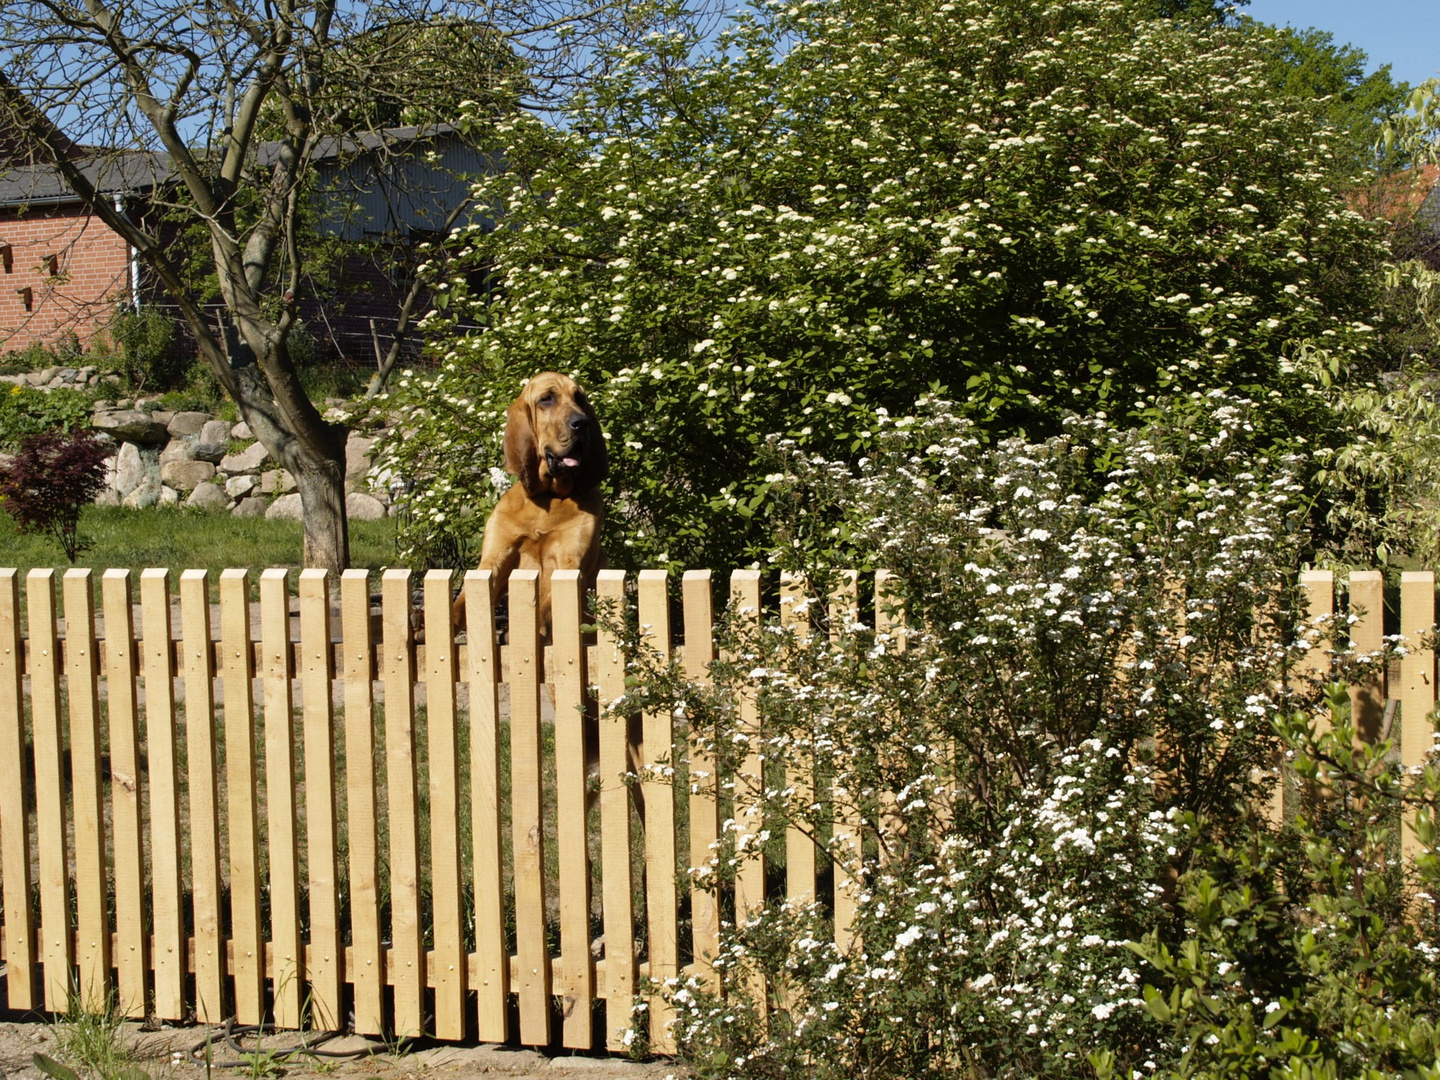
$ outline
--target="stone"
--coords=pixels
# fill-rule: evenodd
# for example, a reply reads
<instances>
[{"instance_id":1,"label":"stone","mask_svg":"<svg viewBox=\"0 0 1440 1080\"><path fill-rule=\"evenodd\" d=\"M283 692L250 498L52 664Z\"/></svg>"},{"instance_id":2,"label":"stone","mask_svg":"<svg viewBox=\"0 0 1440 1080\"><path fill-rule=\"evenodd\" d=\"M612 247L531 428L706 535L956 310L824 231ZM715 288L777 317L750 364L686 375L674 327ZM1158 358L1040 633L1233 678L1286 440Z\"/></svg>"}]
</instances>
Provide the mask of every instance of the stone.
<instances>
[{"instance_id":1,"label":"stone","mask_svg":"<svg viewBox=\"0 0 1440 1080\"><path fill-rule=\"evenodd\" d=\"M94 505L105 507L115 507L120 505L120 500L118 495L112 487L108 487L101 490L94 500Z\"/></svg>"},{"instance_id":2,"label":"stone","mask_svg":"<svg viewBox=\"0 0 1440 1080\"><path fill-rule=\"evenodd\" d=\"M209 462L217 465L221 462L228 451L228 442L223 441L212 443L201 440L194 443L191 447L190 451L193 458Z\"/></svg>"},{"instance_id":3,"label":"stone","mask_svg":"<svg viewBox=\"0 0 1440 1080\"><path fill-rule=\"evenodd\" d=\"M137 445L132 442L124 442L115 458L114 488L121 499L126 498L139 486L145 475L144 461Z\"/></svg>"},{"instance_id":4,"label":"stone","mask_svg":"<svg viewBox=\"0 0 1440 1080\"><path fill-rule=\"evenodd\" d=\"M242 451L234 454L228 454L220 461L219 466L221 470L233 474L238 473L257 472L267 457L267 453L262 443L254 442Z\"/></svg>"},{"instance_id":5,"label":"stone","mask_svg":"<svg viewBox=\"0 0 1440 1080\"><path fill-rule=\"evenodd\" d=\"M347 495L345 504L347 515L350 519L368 521L382 520L386 515L386 507L384 503L372 496L361 492L352 492Z\"/></svg>"},{"instance_id":6,"label":"stone","mask_svg":"<svg viewBox=\"0 0 1440 1080\"><path fill-rule=\"evenodd\" d=\"M215 466L208 462L190 460L186 461L172 461L161 465L160 476L163 483L179 491L186 492L192 491L198 486L211 480L216 472Z\"/></svg>"},{"instance_id":7,"label":"stone","mask_svg":"<svg viewBox=\"0 0 1440 1080\"><path fill-rule=\"evenodd\" d=\"M188 507L194 507L207 512L213 512L223 510L227 507L229 500L225 492L217 485L211 482L205 482L197 485L191 492L185 503Z\"/></svg>"},{"instance_id":8,"label":"stone","mask_svg":"<svg viewBox=\"0 0 1440 1080\"><path fill-rule=\"evenodd\" d=\"M242 499L251 493L257 487L257 479L252 473L230 477L225 481L224 490L230 499Z\"/></svg>"},{"instance_id":9,"label":"stone","mask_svg":"<svg viewBox=\"0 0 1440 1080\"><path fill-rule=\"evenodd\" d=\"M92 419L92 426L95 430L105 432L119 441L149 445L165 443L170 437L165 425L138 410L130 409L118 409L114 411L96 414Z\"/></svg>"},{"instance_id":10,"label":"stone","mask_svg":"<svg viewBox=\"0 0 1440 1080\"><path fill-rule=\"evenodd\" d=\"M371 466L372 452L377 440L351 432L347 441L345 483L347 490L354 490L358 483L368 472Z\"/></svg>"},{"instance_id":11,"label":"stone","mask_svg":"<svg viewBox=\"0 0 1440 1080\"><path fill-rule=\"evenodd\" d=\"M175 414L169 410L157 409L151 412L151 418L157 422L168 426L170 422Z\"/></svg>"},{"instance_id":12,"label":"stone","mask_svg":"<svg viewBox=\"0 0 1440 1080\"><path fill-rule=\"evenodd\" d=\"M170 486L162 485L160 489L160 495L158 501L158 505L165 506L177 506L180 500L180 495L178 491Z\"/></svg>"},{"instance_id":13,"label":"stone","mask_svg":"<svg viewBox=\"0 0 1440 1080\"><path fill-rule=\"evenodd\" d=\"M194 460L194 445L188 439L178 438L170 441L160 453L158 462L161 467L173 462L186 462Z\"/></svg>"},{"instance_id":14,"label":"stone","mask_svg":"<svg viewBox=\"0 0 1440 1080\"><path fill-rule=\"evenodd\" d=\"M121 502L123 506L132 509L147 509L155 506L160 501L162 486L157 476L146 474L135 488L122 498Z\"/></svg>"},{"instance_id":15,"label":"stone","mask_svg":"<svg viewBox=\"0 0 1440 1080\"><path fill-rule=\"evenodd\" d=\"M211 418L208 413L197 411L182 411L174 414L170 419L167 425L167 429L172 437L179 436L198 435Z\"/></svg>"},{"instance_id":16,"label":"stone","mask_svg":"<svg viewBox=\"0 0 1440 1080\"><path fill-rule=\"evenodd\" d=\"M239 517L265 517L267 510L266 500L260 497L248 497L240 499L232 511L232 515Z\"/></svg>"},{"instance_id":17,"label":"stone","mask_svg":"<svg viewBox=\"0 0 1440 1080\"><path fill-rule=\"evenodd\" d=\"M267 519L274 520L289 520L302 521L304 517L300 494L296 493L284 495L274 500L264 514Z\"/></svg>"},{"instance_id":18,"label":"stone","mask_svg":"<svg viewBox=\"0 0 1440 1080\"><path fill-rule=\"evenodd\" d=\"M260 490L262 494L268 495L287 494L296 490L297 486L293 476L288 470L280 469L270 469L261 474L260 481Z\"/></svg>"},{"instance_id":19,"label":"stone","mask_svg":"<svg viewBox=\"0 0 1440 1080\"><path fill-rule=\"evenodd\" d=\"M199 432L199 442L203 444L224 444L228 442L232 425L226 421L213 419L207 421L201 428Z\"/></svg>"},{"instance_id":20,"label":"stone","mask_svg":"<svg viewBox=\"0 0 1440 1080\"><path fill-rule=\"evenodd\" d=\"M230 434L230 438L238 440L246 440L253 439L254 435L248 424L242 421L235 424L231 429Z\"/></svg>"}]
</instances>

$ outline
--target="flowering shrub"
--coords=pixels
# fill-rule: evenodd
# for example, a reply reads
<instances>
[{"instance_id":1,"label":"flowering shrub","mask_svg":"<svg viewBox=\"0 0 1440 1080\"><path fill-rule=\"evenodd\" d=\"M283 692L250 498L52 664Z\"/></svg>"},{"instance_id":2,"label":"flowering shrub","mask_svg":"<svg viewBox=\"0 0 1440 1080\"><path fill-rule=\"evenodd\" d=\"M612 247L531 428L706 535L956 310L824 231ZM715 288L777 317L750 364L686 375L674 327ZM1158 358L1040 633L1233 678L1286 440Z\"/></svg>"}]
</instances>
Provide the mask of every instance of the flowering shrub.
<instances>
[{"instance_id":1,"label":"flowering shrub","mask_svg":"<svg viewBox=\"0 0 1440 1080\"><path fill-rule=\"evenodd\" d=\"M831 567L816 559L808 530L832 531L857 556L897 572L906 624L884 633L847 621L826 627L814 602L815 633L744 632L745 618L733 622L707 691L642 658L624 707L677 708L728 777L754 752L769 763L764 791L730 786L726 839L696 883L725 891L741 861L793 823L813 835L856 886L855 945L837 946L823 906L776 903L730 929L717 962L723 997L694 980L675 988L683 1044L697 1069L718 1076L889 1075L1092 1076L1091 1049L1112 1047L1111 1069L1154 1070L1176 1040L1145 1006L1144 965L1128 945L1155 931L1171 941L1180 920L1168 899L1200 850L1186 822L1203 817L1208 841L1239 844L1273 778L1280 742L1272 721L1316 692L1290 677L1292 588L1302 536L1297 461L1255 461L1240 449L1255 410L1251 402L1199 394L1159 405L1159 422L1136 433L1072 416L1052 440L985 443L948 402L925 401L914 418L872 414L877 450L858 469L785 446L787 467L777 481L793 542L783 560L825 594ZM757 694L763 724L758 739L740 726L734 703L747 688ZM780 767L815 767L824 799L784 783ZM865 822L865 851L853 850L838 819ZM751 992L759 973L772 987L764 1003Z\"/></svg>"},{"instance_id":2,"label":"flowering shrub","mask_svg":"<svg viewBox=\"0 0 1440 1080\"><path fill-rule=\"evenodd\" d=\"M418 545L438 527L476 533L489 506L504 409L525 377L547 367L571 372L586 385L611 438L612 495L606 551L616 565L736 566L769 549L775 500L765 440L779 432L806 451L852 459L875 449L874 408L903 412L925 391L944 387L983 437L1056 434L1067 409L1137 421L1154 393L1237 386L1261 402L1255 421L1269 441L1331 432L1306 366L1288 362L1298 342L1321 341L1342 361L1367 350L1381 244L1328 181L1329 153L1311 118L1270 91L1261 31L1145 21L1120 0L967 0L906 6L808 1L764 4L736 20L713 56L693 58L685 41L665 36L617 60L618 70L577 100L564 129L520 117L501 126L508 171L478 184L477 200L495 208L499 226L461 231L426 326L440 369L402 381L397 393L409 416L386 452L399 474L417 478L408 543Z\"/></svg>"}]
</instances>

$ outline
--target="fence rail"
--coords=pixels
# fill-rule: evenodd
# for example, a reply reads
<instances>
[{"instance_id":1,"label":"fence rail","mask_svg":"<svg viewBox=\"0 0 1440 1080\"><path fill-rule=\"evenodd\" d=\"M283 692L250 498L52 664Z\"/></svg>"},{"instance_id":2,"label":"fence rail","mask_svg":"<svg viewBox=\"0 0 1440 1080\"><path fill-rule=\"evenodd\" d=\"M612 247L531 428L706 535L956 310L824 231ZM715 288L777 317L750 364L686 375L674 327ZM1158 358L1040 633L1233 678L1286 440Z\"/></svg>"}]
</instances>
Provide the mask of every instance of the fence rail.
<instances>
[{"instance_id":1,"label":"fence rail","mask_svg":"<svg viewBox=\"0 0 1440 1080\"><path fill-rule=\"evenodd\" d=\"M716 771L667 713L647 713L633 722L607 708L625 693L625 655L606 627L587 645L579 574L555 573L553 631L543 647L534 571L511 575L506 643L499 644L490 574L466 573L468 634L457 642L450 628L451 573L433 570L422 579L423 643L415 641L416 605L409 571L385 571L376 601L368 572L300 571L294 598L286 570L263 571L255 604L247 571L224 570L215 584L202 572L142 571L137 598L129 571L106 570L97 587L88 569L64 573L58 606L54 571L32 570L22 586L17 571L0 569L0 940L9 1007L61 1012L113 998L131 1016L340 1028L350 1016L357 1032L624 1049L636 998L646 999L650 1046L673 1049L658 983L687 971L709 979L723 924L715 897L689 887L687 868L704 864L722 828ZM1435 575L1406 572L1399 591L1398 625L1410 644L1393 688L1385 674L1352 690L1359 728L1373 736L1397 699L1402 761L1418 765L1431 745L1436 656L1418 643L1435 621ZM708 571L688 571L676 586L663 571L603 572L596 585L602 603L632 603L652 646L701 681L714 659L714 584ZM1386 627L1383 577L1370 571L1340 584L1325 572L1302 575L1311 618L1351 609L1357 647L1378 650ZM837 940L848 943L854 899L843 871L829 872L806 835L786 835L785 894L817 896L833 905ZM741 865L733 899L736 918L764 902L767 869L759 855ZM761 573L735 571L728 594L743 618L762 619ZM674 760L690 784L622 780L640 764ZM781 581L779 618L795 623L799 583ZM847 576L831 606L857 609L857 577ZM859 821L837 820L835 843L857 843ZM754 699L740 700L740 724L759 728Z\"/></svg>"}]
</instances>

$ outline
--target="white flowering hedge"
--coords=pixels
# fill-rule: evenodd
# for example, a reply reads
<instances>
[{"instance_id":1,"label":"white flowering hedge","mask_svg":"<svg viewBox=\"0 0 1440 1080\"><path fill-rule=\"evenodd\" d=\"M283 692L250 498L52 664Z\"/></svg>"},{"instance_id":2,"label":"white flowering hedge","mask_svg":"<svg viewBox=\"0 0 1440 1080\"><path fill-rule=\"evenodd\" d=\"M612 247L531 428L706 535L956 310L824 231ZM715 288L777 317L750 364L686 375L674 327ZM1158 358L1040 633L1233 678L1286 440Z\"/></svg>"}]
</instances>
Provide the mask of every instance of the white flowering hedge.
<instances>
[{"instance_id":1,"label":"white flowering hedge","mask_svg":"<svg viewBox=\"0 0 1440 1080\"><path fill-rule=\"evenodd\" d=\"M787 535L803 536L809 519L843 523L857 548L899 575L907 625L889 634L820 618L829 569L802 540L784 562L815 583L814 634L730 628L707 688L639 651L623 708L675 709L728 777L754 752L767 762L765 790L725 788L726 836L693 884L725 894L741 861L760 843L777 859L786 826L803 827L858 884L854 944L837 946L827 907L773 899L761 915L726 927L716 995L698 977L672 986L684 1055L699 1075L732 1077L1254 1075L1314 1050L1321 1062L1346 1038L1377 1062L1433 1061L1435 911L1408 925L1393 846L1402 781L1382 752L1354 785L1335 748L1351 746L1348 727L1318 750L1306 720L1322 689L1295 676L1294 585L1304 508L1294 460L1259 462L1240 449L1256 411L1252 402L1201 395L1165 404L1158 422L1137 432L1071 417L1051 440L986 443L951 404L929 401L903 420L872 413L877 449L859 468L786 446ZM1317 798L1278 836L1261 814L1285 749L1310 792L1340 793L1338 812ZM1347 918L1387 949L1388 969L1368 976ZM748 688L759 695L759 741L742 727L735 703ZM820 800L785 783L785 768L815 768ZM1349 1009L1326 1007L1349 984L1384 987ZM846 846L836 819L866 822L864 852ZM1403 1038L1373 1034L1386 1009L1407 1019ZM1349 861L1357 834L1371 845L1362 868ZM1369 1008L1364 1037L1345 1025ZM1323 924L1333 934L1317 947L1312 932Z\"/></svg>"},{"instance_id":2,"label":"white flowering hedge","mask_svg":"<svg viewBox=\"0 0 1440 1080\"><path fill-rule=\"evenodd\" d=\"M682 39L654 39L576 102L565 129L522 117L503 127L509 171L478 184L478 199L497 208L500 227L465 231L426 326L440 369L406 379L398 395L412 418L388 452L403 474L419 478L408 541L419 555L433 534L487 508L504 408L526 376L549 367L571 372L587 385L611 439L613 515L606 549L616 565L734 566L769 548L770 473L762 448L774 432L827 456L857 457L874 446L873 408L905 411L920 393L943 387L985 434L1054 434L1066 409L1134 419L1157 391L1236 386L1260 399L1271 440L1324 430L1321 407L1287 359L1295 342L1320 341L1346 361L1368 347L1379 248L1373 232L1326 183L1329 151L1310 120L1267 90L1257 34L1144 21L1123 0L964 0L903 5L807 0L763 4L735 21L716 56L692 60Z\"/></svg>"}]
</instances>

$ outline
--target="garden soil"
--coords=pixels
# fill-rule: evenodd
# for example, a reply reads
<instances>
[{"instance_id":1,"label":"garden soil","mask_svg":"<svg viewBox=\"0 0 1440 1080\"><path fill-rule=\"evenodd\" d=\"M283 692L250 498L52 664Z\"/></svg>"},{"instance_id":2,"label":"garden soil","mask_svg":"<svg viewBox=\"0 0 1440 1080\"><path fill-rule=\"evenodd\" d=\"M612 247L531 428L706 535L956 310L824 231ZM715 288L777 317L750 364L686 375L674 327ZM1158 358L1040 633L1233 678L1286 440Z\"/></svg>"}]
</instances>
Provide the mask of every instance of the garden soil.
<instances>
[{"instance_id":1,"label":"garden soil","mask_svg":"<svg viewBox=\"0 0 1440 1080\"><path fill-rule=\"evenodd\" d=\"M266 1080L277 1076L287 1080L532 1080L662 1080L685 1075L673 1061L638 1062L622 1057L538 1052L520 1047L485 1045L418 1044L398 1052L382 1043L353 1036L327 1042L319 1049L330 1052L354 1051L355 1057L315 1057L293 1054L271 1064L268 1056L242 1058L226 1043L223 1029L194 1026L145 1030L138 1023L126 1025L122 1037L136 1064L154 1080L207 1080L203 1048L208 1035L211 1042L211 1077L215 1080ZM58 1058L56 1023L0 1012L0 1080L48 1080L33 1063L36 1051ZM280 1051L294 1045L293 1032L270 1033L258 1044L259 1049ZM236 1045L249 1051L258 1045L248 1037Z\"/></svg>"}]
</instances>

